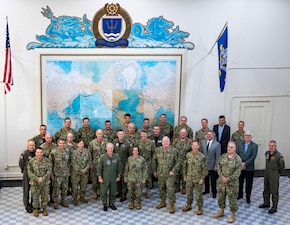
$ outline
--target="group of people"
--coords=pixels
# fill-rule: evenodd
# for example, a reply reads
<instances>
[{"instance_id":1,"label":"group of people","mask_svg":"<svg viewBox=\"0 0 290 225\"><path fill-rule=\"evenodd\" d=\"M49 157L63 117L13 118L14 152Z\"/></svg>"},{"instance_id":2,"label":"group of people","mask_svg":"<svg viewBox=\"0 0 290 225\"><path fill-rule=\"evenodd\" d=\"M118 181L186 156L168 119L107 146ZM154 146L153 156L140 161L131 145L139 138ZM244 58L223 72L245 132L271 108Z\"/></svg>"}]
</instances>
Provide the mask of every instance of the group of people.
<instances>
[{"instance_id":1,"label":"group of people","mask_svg":"<svg viewBox=\"0 0 290 225\"><path fill-rule=\"evenodd\" d=\"M193 130L187 124L187 119L184 115L180 119L180 124L173 128L166 120L166 114L160 114L159 123L151 126L148 118L143 119L143 127L138 130L132 122L130 114L124 114L124 123L113 129L109 120L105 121L105 129L96 130L91 127L89 118L84 118L82 127L77 131L71 128L71 121L69 117L64 120L64 127L58 130L54 136L46 132L46 125L40 125L40 134L28 140L27 149L20 156L19 165L23 174L23 201L27 212L39 216L40 200L44 217L48 215L47 203L53 204L54 209L58 209L59 203L64 207L69 207L66 197L71 192L74 206L80 202L87 203L86 192L88 181L92 180L93 199L101 198L104 212L109 209L117 210L115 204L117 197L122 202L126 201L128 196L130 210L142 208L142 186L146 188L146 198L150 199L154 179L158 180L160 202L155 208L160 209L166 207L166 195L169 200L169 213L175 213L174 205L176 200L175 193L181 191L182 194L187 194L187 205L181 210L185 212L192 209L194 189L196 195L197 215L202 215L203 195L208 194L211 186L212 198L218 198L219 211L213 218L218 218L224 216L225 201L228 195L231 214L228 223L235 222L235 214L238 209L237 200L243 198L244 181L246 181L245 193L247 203L251 203L251 195L254 173L254 162L257 155L258 145L252 141L252 133L244 130L244 121L239 121L237 130L232 135L223 115L219 116L219 122L210 131L206 117L201 120L201 129L196 132L194 137ZM264 181L264 202L258 207L263 208L270 208L270 195L272 195L272 206L268 213L276 213L278 201L279 176L284 171L284 158L277 150L275 140L270 140L269 149L265 154L266 158L266 165Z\"/></svg>"}]
</instances>

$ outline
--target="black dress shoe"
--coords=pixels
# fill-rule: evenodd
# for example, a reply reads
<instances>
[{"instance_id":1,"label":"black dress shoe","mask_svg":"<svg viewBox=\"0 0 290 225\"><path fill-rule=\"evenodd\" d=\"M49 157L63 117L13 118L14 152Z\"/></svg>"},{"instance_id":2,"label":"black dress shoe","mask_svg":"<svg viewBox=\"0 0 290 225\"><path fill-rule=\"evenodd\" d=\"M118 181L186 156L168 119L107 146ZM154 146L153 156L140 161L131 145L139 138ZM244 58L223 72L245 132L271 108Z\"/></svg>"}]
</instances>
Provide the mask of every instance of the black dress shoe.
<instances>
[{"instance_id":1,"label":"black dress shoe","mask_svg":"<svg viewBox=\"0 0 290 225\"><path fill-rule=\"evenodd\" d=\"M215 192L214 194L213 192L212 197L215 198L217 197Z\"/></svg>"},{"instance_id":2,"label":"black dress shoe","mask_svg":"<svg viewBox=\"0 0 290 225\"><path fill-rule=\"evenodd\" d=\"M118 193L116 194L116 198L120 198L122 195Z\"/></svg>"},{"instance_id":3,"label":"black dress shoe","mask_svg":"<svg viewBox=\"0 0 290 225\"><path fill-rule=\"evenodd\" d=\"M123 195L120 199L120 202L122 202L126 201L126 197L124 196Z\"/></svg>"},{"instance_id":4,"label":"black dress shoe","mask_svg":"<svg viewBox=\"0 0 290 225\"><path fill-rule=\"evenodd\" d=\"M114 205L110 205L109 207L113 210L117 210L116 206Z\"/></svg>"},{"instance_id":5,"label":"black dress shoe","mask_svg":"<svg viewBox=\"0 0 290 225\"><path fill-rule=\"evenodd\" d=\"M242 199L244 197L239 195L237 198L237 200Z\"/></svg>"},{"instance_id":6,"label":"black dress shoe","mask_svg":"<svg viewBox=\"0 0 290 225\"><path fill-rule=\"evenodd\" d=\"M27 208L26 206L26 209L27 213L32 213L33 211L33 209L32 208L28 206Z\"/></svg>"},{"instance_id":7,"label":"black dress shoe","mask_svg":"<svg viewBox=\"0 0 290 225\"><path fill-rule=\"evenodd\" d=\"M258 206L260 207L258 208L269 208L270 206L271 205L262 204Z\"/></svg>"},{"instance_id":8,"label":"black dress shoe","mask_svg":"<svg viewBox=\"0 0 290 225\"><path fill-rule=\"evenodd\" d=\"M251 201L250 198L247 197L246 201L248 204L252 202Z\"/></svg>"},{"instance_id":9,"label":"black dress shoe","mask_svg":"<svg viewBox=\"0 0 290 225\"><path fill-rule=\"evenodd\" d=\"M204 195L209 193L209 191L204 191L202 194Z\"/></svg>"},{"instance_id":10,"label":"black dress shoe","mask_svg":"<svg viewBox=\"0 0 290 225\"><path fill-rule=\"evenodd\" d=\"M108 211L108 206L106 205L103 206L103 211Z\"/></svg>"},{"instance_id":11,"label":"black dress shoe","mask_svg":"<svg viewBox=\"0 0 290 225\"><path fill-rule=\"evenodd\" d=\"M277 212L277 209L273 208L271 208L268 212L269 214L273 214L273 213Z\"/></svg>"}]
</instances>

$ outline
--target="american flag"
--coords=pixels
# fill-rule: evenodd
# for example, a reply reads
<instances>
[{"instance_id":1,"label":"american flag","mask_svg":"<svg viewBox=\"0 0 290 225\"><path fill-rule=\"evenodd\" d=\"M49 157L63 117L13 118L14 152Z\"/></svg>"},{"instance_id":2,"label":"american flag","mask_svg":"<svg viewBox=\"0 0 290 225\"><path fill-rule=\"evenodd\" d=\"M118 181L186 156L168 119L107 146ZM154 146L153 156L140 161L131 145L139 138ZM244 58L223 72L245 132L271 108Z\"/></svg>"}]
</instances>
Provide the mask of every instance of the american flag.
<instances>
[{"instance_id":1,"label":"american flag","mask_svg":"<svg viewBox=\"0 0 290 225\"><path fill-rule=\"evenodd\" d=\"M5 95L6 94L11 90L11 85L13 85L12 69L11 56L10 42L9 33L8 22L7 20L6 33L6 48L5 65L3 79L3 83L5 84L4 91Z\"/></svg>"}]
</instances>

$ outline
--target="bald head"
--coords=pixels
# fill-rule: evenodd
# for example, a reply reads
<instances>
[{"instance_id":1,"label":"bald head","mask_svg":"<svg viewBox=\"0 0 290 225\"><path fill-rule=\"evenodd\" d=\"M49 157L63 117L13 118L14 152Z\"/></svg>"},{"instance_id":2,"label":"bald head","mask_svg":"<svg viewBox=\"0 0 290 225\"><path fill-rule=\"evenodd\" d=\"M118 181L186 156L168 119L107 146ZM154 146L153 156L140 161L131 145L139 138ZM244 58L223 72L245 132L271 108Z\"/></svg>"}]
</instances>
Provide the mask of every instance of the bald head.
<instances>
[{"instance_id":1,"label":"bald head","mask_svg":"<svg viewBox=\"0 0 290 225\"><path fill-rule=\"evenodd\" d=\"M162 145L163 149L168 149L170 146L170 138L168 136L164 136L162 140Z\"/></svg>"},{"instance_id":2,"label":"bald head","mask_svg":"<svg viewBox=\"0 0 290 225\"><path fill-rule=\"evenodd\" d=\"M96 132L96 136L97 140L102 140L103 138L103 131L100 129L99 128Z\"/></svg>"}]
</instances>

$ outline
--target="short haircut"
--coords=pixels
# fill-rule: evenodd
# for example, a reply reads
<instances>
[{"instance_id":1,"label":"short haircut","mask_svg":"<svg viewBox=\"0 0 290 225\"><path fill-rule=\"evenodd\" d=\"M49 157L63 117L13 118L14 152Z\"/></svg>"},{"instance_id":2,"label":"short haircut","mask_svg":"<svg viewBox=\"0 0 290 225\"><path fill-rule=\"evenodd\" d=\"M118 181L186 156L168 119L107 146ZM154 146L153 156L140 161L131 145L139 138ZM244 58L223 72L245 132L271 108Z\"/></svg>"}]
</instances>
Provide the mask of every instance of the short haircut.
<instances>
[{"instance_id":1,"label":"short haircut","mask_svg":"<svg viewBox=\"0 0 290 225\"><path fill-rule=\"evenodd\" d=\"M85 117L84 116L83 121L85 120L89 120L89 121L91 120L87 117Z\"/></svg>"},{"instance_id":2,"label":"short haircut","mask_svg":"<svg viewBox=\"0 0 290 225\"><path fill-rule=\"evenodd\" d=\"M140 131L147 134L147 130L143 129Z\"/></svg>"},{"instance_id":3,"label":"short haircut","mask_svg":"<svg viewBox=\"0 0 290 225\"><path fill-rule=\"evenodd\" d=\"M243 123L243 126L245 124L244 121L241 120L237 123Z\"/></svg>"},{"instance_id":4,"label":"short haircut","mask_svg":"<svg viewBox=\"0 0 290 225\"><path fill-rule=\"evenodd\" d=\"M84 141L83 139L78 139L77 143L81 142L85 142Z\"/></svg>"},{"instance_id":5,"label":"short haircut","mask_svg":"<svg viewBox=\"0 0 290 225\"><path fill-rule=\"evenodd\" d=\"M43 151L43 148L41 147L37 147L36 150L38 150L38 149Z\"/></svg>"},{"instance_id":6,"label":"short haircut","mask_svg":"<svg viewBox=\"0 0 290 225\"><path fill-rule=\"evenodd\" d=\"M59 141L64 141L65 143L65 139L61 138L59 139L58 139L57 143L61 142Z\"/></svg>"},{"instance_id":7,"label":"short haircut","mask_svg":"<svg viewBox=\"0 0 290 225\"><path fill-rule=\"evenodd\" d=\"M124 113L124 117L130 117L131 119L131 114L130 113L126 113L125 115Z\"/></svg>"},{"instance_id":8,"label":"short haircut","mask_svg":"<svg viewBox=\"0 0 290 225\"><path fill-rule=\"evenodd\" d=\"M219 118L220 119L225 119L225 116L224 115L220 115Z\"/></svg>"},{"instance_id":9,"label":"short haircut","mask_svg":"<svg viewBox=\"0 0 290 225\"><path fill-rule=\"evenodd\" d=\"M29 138L27 142L30 142L31 141L35 143L35 141L31 138L30 140Z\"/></svg>"}]
</instances>

